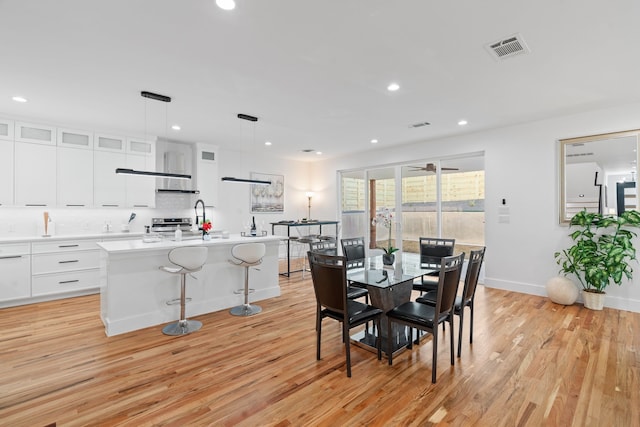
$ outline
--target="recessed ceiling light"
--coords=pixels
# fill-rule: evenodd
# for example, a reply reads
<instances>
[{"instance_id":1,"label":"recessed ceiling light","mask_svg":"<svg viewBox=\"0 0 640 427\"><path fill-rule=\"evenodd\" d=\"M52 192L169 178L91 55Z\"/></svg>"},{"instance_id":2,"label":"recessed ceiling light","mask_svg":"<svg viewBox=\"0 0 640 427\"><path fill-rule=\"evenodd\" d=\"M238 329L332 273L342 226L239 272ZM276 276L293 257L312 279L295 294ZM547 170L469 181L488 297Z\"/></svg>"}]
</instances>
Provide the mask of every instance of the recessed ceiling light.
<instances>
[{"instance_id":1,"label":"recessed ceiling light","mask_svg":"<svg viewBox=\"0 0 640 427\"><path fill-rule=\"evenodd\" d=\"M373 145L374 144L378 143L378 140L377 139L373 139L370 141Z\"/></svg>"},{"instance_id":2,"label":"recessed ceiling light","mask_svg":"<svg viewBox=\"0 0 640 427\"><path fill-rule=\"evenodd\" d=\"M11 99L17 102L23 103L27 102L27 99L21 96L15 96Z\"/></svg>"},{"instance_id":3,"label":"recessed ceiling light","mask_svg":"<svg viewBox=\"0 0 640 427\"><path fill-rule=\"evenodd\" d=\"M172 129L177 131L181 130L181 127L178 125L176 124L171 126Z\"/></svg>"},{"instance_id":4,"label":"recessed ceiling light","mask_svg":"<svg viewBox=\"0 0 640 427\"><path fill-rule=\"evenodd\" d=\"M322 155L322 152L321 151L317 151L316 154L317 155Z\"/></svg>"},{"instance_id":5,"label":"recessed ceiling light","mask_svg":"<svg viewBox=\"0 0 640 427\"><path fill-rule=\"evenodd\" d=\"M235 1L233 0L216 0L216 5L220 8L224 10L233 10L235 7Z\"/></svg>"},{"instance_id":6,"label":"recessed ceiling light","mask_svg":"<svg viewBox=\"0 0 640 427\"><path fill-rule=\"evenodd\" d=\"M458 125L463 126L468 124L467 120L459 120L458 123Z\"/></svg>"},{"instance_id":7,"label":"recessed ceiling light","mask_svg":"<svg viewBox=\"0 0 640 427\"><path fill-rule=\"evenodd\" d=\"M273 144L269 141L266 141L264 144L267 146L271 146Z\"/></svg>"},{"instance_id":8,"label":"recessed ceiling light","mask_svg":"<svg viewBox=\"0 0 640 427\"><path fill-rule=\"evenodd\" d=\"M396 82L392 83L387 86L387 90L390 91L397 91L400 87Z\"/></svg>"}]
</instances>

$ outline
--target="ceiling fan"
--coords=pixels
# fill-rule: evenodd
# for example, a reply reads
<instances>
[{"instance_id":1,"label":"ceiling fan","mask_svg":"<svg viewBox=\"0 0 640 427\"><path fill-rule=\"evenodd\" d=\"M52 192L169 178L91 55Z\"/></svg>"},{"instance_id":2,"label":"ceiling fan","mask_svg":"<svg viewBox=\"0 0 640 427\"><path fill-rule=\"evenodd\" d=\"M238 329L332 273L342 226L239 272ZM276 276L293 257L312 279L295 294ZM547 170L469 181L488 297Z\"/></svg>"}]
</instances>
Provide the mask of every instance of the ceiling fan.
<instances>
[{"instance_id":1,"label":"ceiling fan","mask_svg":"<svg viewBox=\"0 0 640 427\"><path fill-rule=\"evenodd\" d=\"M436 167L435 163L427 163L425 167L412 166L408 166L414 169L412 170L421 170L429 172L436 172L437 167ZM459 168L445 167L443 167L439 168L443 171L448 170L459 170Z\"/></svg>"}]
</instances>

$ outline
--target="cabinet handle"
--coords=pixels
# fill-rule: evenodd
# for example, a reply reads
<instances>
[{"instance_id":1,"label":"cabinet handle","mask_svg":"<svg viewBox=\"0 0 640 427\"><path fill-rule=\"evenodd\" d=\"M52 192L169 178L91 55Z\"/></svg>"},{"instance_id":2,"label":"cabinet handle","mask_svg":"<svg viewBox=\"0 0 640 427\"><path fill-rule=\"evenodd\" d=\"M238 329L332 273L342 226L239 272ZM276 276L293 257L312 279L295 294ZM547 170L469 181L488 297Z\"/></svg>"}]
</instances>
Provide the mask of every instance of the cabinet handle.
<instances>
[{"instance_id":1,"label":"cabinet handle","mask_svg":"<svg viewBox=\"0 0 640 427\"><path fill-rule=\"evenodd\" d=\"M62 284L75 283L80 281L76 279L77 280L72 280L60 281L57 283Z\"/></svg>"},{"instance_id":2,"label":"cabinet handle","mask_svg":"<svg viewBox=\"0 0 640 427\"><path fill-rule=\"evenodd\" d=\"M21 255L17 255L13 256L0 256L0 259L10 259L21 258Z\"/></svg>"},{"instance_id":3,"label":"cabinet handle","mask_svg":"<svg viewBox=\"0 0 640 427\"><path fill-rule=\"evenodd\" d=\"M68 204L65 206L70 207L83 207L86 205L82 204Z\"/></svg>"},{"instance_id":4,"label":"cabinet handle","mask_svg":"<svg viewBox=\"0 0 640 427\"><path fill-rule=\"evenodd\" d=\"M60 264L68 263L72 263L79 262L79 260L68 260L66 261L59 261Z\"/></svg>"},{"instance_id":5,"label":"cabinet handle","mask_svg":"<svg viewBox=\"0 0 640 427\"><path fill-rule=\"evenodd\" d=\"M148 207L148 205L139 205L135 204L132 206L137 207Z\"/></svg>"},{"instance_id":6,"label":"cabinet handle","mask_svg":"<svg viewBox=\"0 0 640 427\"><path fill-rule=\"evenodd\" d=\"M119 207L119 205L115 204L104 204L101 206L106 207Z\"/></svg>"},{"instance_id":7,"label":"cabinet handle","mask_svg":"<svg viewBox=\"0 0 640 427\"><path fill-rule=\"evenodd\" d=\"M25 204L25 206L32 207L40 207L47 206L47 204Z\"/></svg>"},{"instance_id":8,"label":"cabinet handle","mask_svg":"<svg viewBox=\"0 0 640 427\"><path fill-rule=\"evenodd\" d=\"M80 245L76 244L71 244L69 245L59 245L59 248L64 248L77 247Z\"/></svg>"}]
</instances>

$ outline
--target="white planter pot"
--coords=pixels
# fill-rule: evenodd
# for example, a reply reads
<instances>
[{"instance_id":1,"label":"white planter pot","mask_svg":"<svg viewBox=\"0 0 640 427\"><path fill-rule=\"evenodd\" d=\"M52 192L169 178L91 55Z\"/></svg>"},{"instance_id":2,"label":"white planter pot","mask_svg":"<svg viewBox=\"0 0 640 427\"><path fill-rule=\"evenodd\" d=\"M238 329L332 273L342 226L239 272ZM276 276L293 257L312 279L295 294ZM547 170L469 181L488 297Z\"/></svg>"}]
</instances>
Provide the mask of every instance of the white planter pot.
<instances>
[{"instance_id":1,"label":"white planter pot","mask_svg":"<svg viewBox=\"0 0 640 427\"><path fill-rule=\"evenodd\" d=\"M577 300L579 293L577 286L569 278L562 276L550 278L546 285L546 291L549 298L555 303L565 305L572 305Z\"/></svg>"},{"instance_id":2,"label":"white planter pot","mask_svg":"<svg viewBox=\"0 0 640 427\"><path fill-rule=\"evenodd\" d=\"M583 290L582 294L583 298L584 306L587 308L594 310L602 310L604 306L605 293L601 293L587 292Z\"/></svg>"}]
</instances>

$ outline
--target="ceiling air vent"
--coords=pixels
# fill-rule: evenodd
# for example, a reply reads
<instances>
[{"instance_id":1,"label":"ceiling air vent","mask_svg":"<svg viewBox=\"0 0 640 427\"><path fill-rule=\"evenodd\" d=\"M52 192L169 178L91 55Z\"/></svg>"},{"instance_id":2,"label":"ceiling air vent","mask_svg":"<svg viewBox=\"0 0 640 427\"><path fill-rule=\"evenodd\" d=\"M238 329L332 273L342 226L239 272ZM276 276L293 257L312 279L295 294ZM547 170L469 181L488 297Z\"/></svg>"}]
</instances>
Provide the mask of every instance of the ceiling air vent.
<instances>
[{"instance_id":1,"label":"ceiling air vent","mask_svg":"<svg viewBox=\"0 0 640 427\"><path fill-rule=\"evenodd\" d=\"M588 153L583 153L567 154L566 157L581 157L588 156L592 156L595 154L592 152L586 152Z\"/></svg>"},{"instance_id":2,"label":"ceiling air vent","mask_svg":"<svg viewBox=\"0 0 640 427\"><path fill-rule=\"evenodd\" d=\"M411 124L410 123L409 128L417 128L430 125L430 123L428 122L418 122L420 123Z\"/></svg>"},{"instance_id":3,"label":"ceiling air vent","mask_svg":"<svg viewBox=\"0 0 640 427\"><path fill-rule=\"evenodd\" d=\"M485 47L494 58L498 60L505 59L520 54L531 52L520 34L516 34L487 45Z\"/></svg>"}]
</instances>

